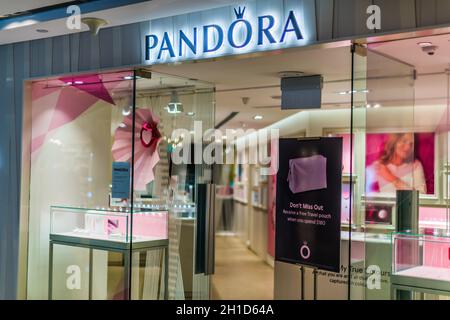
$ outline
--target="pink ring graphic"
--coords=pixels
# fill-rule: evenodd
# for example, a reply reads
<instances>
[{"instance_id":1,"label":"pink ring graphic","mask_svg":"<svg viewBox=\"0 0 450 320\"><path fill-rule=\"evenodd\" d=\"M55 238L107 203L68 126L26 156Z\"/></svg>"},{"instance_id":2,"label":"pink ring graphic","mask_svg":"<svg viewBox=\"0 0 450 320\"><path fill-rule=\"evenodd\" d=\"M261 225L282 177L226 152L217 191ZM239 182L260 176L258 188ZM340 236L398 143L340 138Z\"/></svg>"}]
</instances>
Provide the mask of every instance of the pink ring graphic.
<instances>
[{"instance_id":1,"label":"pink ring graphic","mask_svg":"<svg viewBox=\"0 0 450 320\"><path fill-rule=\"evenodd\" d=\"M153 136L153 129L150 126L148 122L145 122L142 127L140 131L140 140L143 146L148 148L148 146L149 148L155 139ZM147 142L144 140L143 133L145 131L150 131L150 132L152 135L152 136L149 142Z\"/></svg>"}]
</instances>

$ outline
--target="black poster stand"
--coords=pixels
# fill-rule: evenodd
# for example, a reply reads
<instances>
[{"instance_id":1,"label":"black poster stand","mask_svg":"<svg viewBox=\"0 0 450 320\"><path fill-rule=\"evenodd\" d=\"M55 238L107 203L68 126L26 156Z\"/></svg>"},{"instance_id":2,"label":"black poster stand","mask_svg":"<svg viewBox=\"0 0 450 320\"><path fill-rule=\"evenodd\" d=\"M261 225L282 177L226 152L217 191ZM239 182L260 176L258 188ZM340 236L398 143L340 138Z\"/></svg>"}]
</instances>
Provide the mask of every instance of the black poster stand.
<instances>
[{"instance_id":1,"label":"black poster stand","mask_svg":"<svg viewBox=\"0 0 450 320\"><path fill-rule=\"evenodd\" d=\"M319 137L317 138L291 139L280 139L279 148L279 169L277 174L276 219L276 245L275 260L300 266L301 278L301 299L305 301L305 276L307 268L313 268L313 299L317 299L318 273L319 269L335 272L339 272L340 266L341 185L342 181L342 137Z\"/></svg>"},{"instance_id":2,"label":"black poster stand","mask_svg":"<svg viewBox=\"0 0 450 320\"><path fill-rule=\"evenodd\" d=\"M305 300L305 287L304 283L305 277L305 268L307 268L307 266L300 265L301 279L301 296L300 294L301 300ZM317 268L313 268L313 300L317 300L317 290L318 292L317 285L317 276L318 270Z\"/></svg>"}]
</instances>

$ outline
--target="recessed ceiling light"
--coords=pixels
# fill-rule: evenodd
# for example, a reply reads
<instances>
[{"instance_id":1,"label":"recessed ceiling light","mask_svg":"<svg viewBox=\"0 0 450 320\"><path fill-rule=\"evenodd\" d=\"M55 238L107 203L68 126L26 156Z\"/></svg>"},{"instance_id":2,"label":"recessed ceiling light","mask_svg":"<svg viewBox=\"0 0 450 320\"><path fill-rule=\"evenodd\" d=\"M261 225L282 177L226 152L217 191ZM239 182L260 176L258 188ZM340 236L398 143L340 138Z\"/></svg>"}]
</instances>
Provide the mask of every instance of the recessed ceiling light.
<instances>
[{"instance_id":1,"label":"recessed ceiling light","mask_svg":"<svg viewBox=\"0 0 450 320\"><path fill-rule=\"evenodd\" d=\"M126 80L132 80L133 78L133 76L124 76L123 79Z\"/></svg>"},{"instance_id":2,"label":"recessed ceiling light","mask_svg":"<svg viewBox=\"0 0 450 320\"><path fill-rule=\"evenodd\" d=\"M39 22L37 21L32 19L28 19L23 21L17 22L12 22L5 26L4 29L7 30L14 29L16 28L30 26L35 24Z\"/></svg>"},{"instance_id":3,"label":"recessed ceiling light","mask_svg":"<svg viewBox=\"0 0 450 320\"><path fill-rule=\"evenodd\" d=\"M378 104L378 103L374 105L373 108L380 108L381 106L381 104Z\"/></svg>"},{"instance_id":4,"label":"recessed ceiling light","mask_svg":"<svg viewBox=\"0 0 450 320\"><path fill-rule=\"evenodd\" d=\"M418 42L420 43L416 43L421 47L425 47L432 46L432 43L430 42Z\"/></svg>"},{"instance_id":5,"label":"recessed ceiling light","mask_svg":"<svg viewBox=\"0 0 450 320\"><path fill-rule=\"evenodd\" d=\"M190 116L195 116L195 112L189 111L191 112L187 112L187 115Z\"/></svg>"},{"instance_id":6,"label":"recessed ceiling light","mask_svg":"<svg viewBox=\"0 0 450 320\"><path fill-rule=\"evenodd\" d=\"M50 32L46 29L36 29L36 32L41 33L47 33Z\"/></svg>"},{"instance_id":7,"label":"recessed ceiling light","mask_svg":"<svg viewBox=\"0 0 450 320\"><path fill-rule=\"evenodd\" d=\"M130 115L133 108L132 106L125 106L122 110L122 114L123 116L127 116Z\"/></svg>"},{"instance_id":8,"label":"recessed ceiling light","mask_svg":"<svg viewBox=\"0 0 450 320\"><path fill-rule=\"evenodd\" d=\"M84 84L84 82L79 80L78 80L73 83L79 85Z\"/></svg>"},{"instance_id":9,"label":"recessed ceiling light","mask_svg":"<svg viewBox=\"0 0 450 320\"><path fill-rule=\"evenodd\" d=\"M70 82L66 82L66 85L70 86L70 85L74 84L73 83L69 81Z\"/></svg>"},{"instance_id":10,"label":"recessed ceiling light","mask_svg":"<svg viewBox=\"0 0 450 320\"><path fill-rule=\"evenodd\" d=\"M255 115L253 119L256 120L262 120L263 118L263 116L261 115Z\"/></svg>"},{"instance_id":11,"label":"recessed ceiling light","mask_svg":"<svg viewBox=\"0 0 450 320\"><path fill-rule=\"evenodd\" d=\"M371 104L367 104L366 107L367 108L372 108L372 105Z\"/></svg>"}]
</instances>

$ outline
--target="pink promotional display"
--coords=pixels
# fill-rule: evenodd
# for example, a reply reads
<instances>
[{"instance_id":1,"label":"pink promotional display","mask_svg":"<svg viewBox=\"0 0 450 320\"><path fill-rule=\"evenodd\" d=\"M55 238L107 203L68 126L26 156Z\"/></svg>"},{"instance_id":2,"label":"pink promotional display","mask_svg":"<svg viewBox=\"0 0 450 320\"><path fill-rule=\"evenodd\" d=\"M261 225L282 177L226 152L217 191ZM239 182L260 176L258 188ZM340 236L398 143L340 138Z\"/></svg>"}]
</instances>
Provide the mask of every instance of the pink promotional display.
<instances>
[{"instance_id":1,"label":"pink promotional display","mask_svg":"<svg viewBox=\"0 0 450 320\"><path fill-rule=\"evenodd\" d=\"M154 180L154 174L153 170L160 159L158 152L158 146L162 138L157 126L159 122L159 118L153 114L149 109L137 109L135 113L136 119L134 136L135 144L134 154L135 176L135 183L134 187L138 190L144 190L147 184ZM120 162L127 162L131 160L131 156L133 121L132 115L123 118L122 125L117 128L114 137L114 142L112 149L114 160Z\"/></svg>"},{"instance_id":2,"label":"pink promotional display","mask_svg":"<svg viewBox=\"0 0 450 320\"><path fill-rule=\"evenodd\" d=\"M102 101L112 105L116 105L110 93L111 90L123 89L127 87L127 82L118 80L130 75L130 72L119 72L99 75L97 74L69 77L65 77L44 81L35 82L32 87L32 99L35 106L32 109L32 116L33 122L31 147L32 155L40 148L49 134L55 130L73 121L85 112L97 102Z\"/></svg>"},{"instance_id":3,"label":"pink promotional display","mask_svg":"<svg viewBox=\"0 0 450 320\"><path fill-rule=\"evenodd\" d=\"M158 149L162 136L158 127L161 119L144 106L136 107L132 98L134 88L133 71L121 71L109 73L69 76L33 81L31 85L29 114L30 130L23 135L29 136L30 191L30 215L34 225L38 226L31 235L30 241L36 244L30 254L31 264L36 264L42 256L47 255L45 273L36 275L36 283L45 278L51 282L57 279L57 269L60 258L70 264L79 264L78 257L72 254L65 256L53 248L64 246L68 252L74 247L90 250L114 251L126 256L134 244L133 250L146 256L142 269L157 265L152 275L146 273L145 280L148 284L154 276L167 285L168 273L168 263L161 264L162 255L168 255L168 206L164 194L145 190L147 184L155 180L154 168L160 160ZM117 286L108 293L109 278L92 285L96 287L103 298L116 299L127 299L130 294L126 284L121 284L120 279L128 276L131 267L131 263L124 267L114 282ZM82 291L75 293L55 281L55 285L46 286L49 299L83 297ZM98 260L85 269L91 274L93 266L100 272L107 273L108 261ZM168 294L156 289L146 294L153 297L160 296L167 298ZM134 145L134 166L130 165ZM133 175L135 184L131 185Z\"/></svg>"}]
</instances>

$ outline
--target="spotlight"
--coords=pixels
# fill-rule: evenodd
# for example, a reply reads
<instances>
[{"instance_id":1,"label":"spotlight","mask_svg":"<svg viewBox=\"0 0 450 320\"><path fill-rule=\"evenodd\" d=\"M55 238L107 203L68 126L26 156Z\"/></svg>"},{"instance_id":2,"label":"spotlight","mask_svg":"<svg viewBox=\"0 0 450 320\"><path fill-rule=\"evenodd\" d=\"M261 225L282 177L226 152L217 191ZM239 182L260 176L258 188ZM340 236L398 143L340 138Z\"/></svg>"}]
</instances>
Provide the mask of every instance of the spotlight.
<instances>
[{"instance_id":1,"label":"spotlight","mask_svg":"<svg viewBox=\"0 0 450 320\"><path fill-rule=\"evenodd\" d=\"M432 43L430 42L420 42L417 44L421 47L425 47L432 46Z\"/></svg>"},{"instance_id":2,"label":"spotlight","mask_svg":"<svg viewBox=\"0 0 450 320\"><path fill-rule=\"evenodd\" d=\"M430 42L420 42L416 44L420 47L421 47L422 51L427 54L431 56L435 54L435 53L438 48L439 47L434 45Z\"/></svg>"},{"instance_id":3,"label":"spotlight","mask_svg":"<svg viewBox=\"0 0 450 320\"><path fill-rule=\"evenodd\" d=\"M122 114L123 116L127 116L131 114L132 106L127 106L122 109Z\"/></svg>"},{"instance_id":4,"label":"spotlight","mask_svg":"<svg viewBox=\"0 0 450 320\"><path fill-rule=\"evenodd\" d=\"M176 114L181 113L184 111L183 106L181 102L179 102L178 93L177 95L176 91L173 91L172 93L170 102L167 104L166 108L168 113L172 114Z\"/></svg>"},{"instance_id":5,"label":"spotlight","mask_svg":"<svg viewBox=\"0 0 450 320\"><path fill-rule=\"evenodd\" d=\"M92 34L92 35L96 36L98 33L101 27L102 27L108 24L108 23L106 20L98 18L92 17L86 17L81 19L81 22L87 25Z\"/></svg>"}]
</instances>

